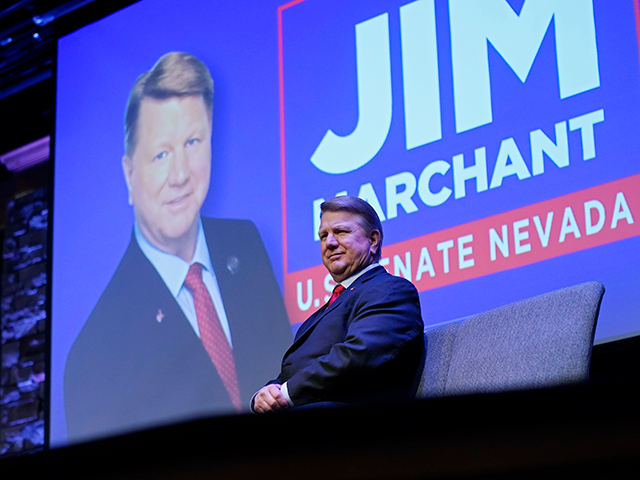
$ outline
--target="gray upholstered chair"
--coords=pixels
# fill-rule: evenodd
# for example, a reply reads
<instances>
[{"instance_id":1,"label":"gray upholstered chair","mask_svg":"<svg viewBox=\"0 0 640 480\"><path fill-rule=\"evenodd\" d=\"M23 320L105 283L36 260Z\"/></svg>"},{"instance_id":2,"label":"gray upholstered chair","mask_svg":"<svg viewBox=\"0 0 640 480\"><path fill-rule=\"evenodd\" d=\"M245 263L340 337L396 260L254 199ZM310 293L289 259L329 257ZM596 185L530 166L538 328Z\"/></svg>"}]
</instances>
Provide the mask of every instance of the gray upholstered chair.
<instances>
[{"instance_id":1,"label":"gray upholstered chair","mask_svg":"<svg viewBox=\"0 0 640 480\"><path fill-rule=\"evenodd\" d=\"M425 331L426 355L423 375L417 394L418 399L450 395L545 387L587 381L595 327L604 290L601 282L589 282L534 297L469 317L460 321Z\"/></svg>"}]
</instances>

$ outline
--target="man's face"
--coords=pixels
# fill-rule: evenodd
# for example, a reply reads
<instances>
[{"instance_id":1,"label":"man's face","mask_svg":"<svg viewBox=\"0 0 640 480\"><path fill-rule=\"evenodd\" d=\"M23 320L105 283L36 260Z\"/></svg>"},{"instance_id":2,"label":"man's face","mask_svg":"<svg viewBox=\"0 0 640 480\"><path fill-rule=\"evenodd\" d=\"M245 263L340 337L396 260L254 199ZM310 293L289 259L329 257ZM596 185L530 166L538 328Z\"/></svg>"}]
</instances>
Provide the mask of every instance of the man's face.
<instances>
[{"instance_id":1,"label":"man's face","mask_svg":"<svg viewBox=\"0 0 640 480\"><path fill-rule=\"evenodd\" d=\"M347 212L341 211L333 212L329 211L322 215L319 233L321 244L322 261L336 282L340 282L374 262L373 257L377 250L380 239L380 234L376 229L368 237L359 222L357 216Z\"/></svg>"},{"instance_id":2,"label":"man's face","mask_svg":"<svg viewBox=\"0 0 640 480\"><path fill-rule=\"evenodd\" d=\"M200 209L209 190L211 161L211 124L204 101L198 96L174 97L164 100L145 98L141 101L137 130L136 146L132 155L123 157L123 168L129 192L129 201L134 207L136 220L143 235L155 246L163 251L181 256L182 250L194 249Z\"/></svg>"}]
</instances>

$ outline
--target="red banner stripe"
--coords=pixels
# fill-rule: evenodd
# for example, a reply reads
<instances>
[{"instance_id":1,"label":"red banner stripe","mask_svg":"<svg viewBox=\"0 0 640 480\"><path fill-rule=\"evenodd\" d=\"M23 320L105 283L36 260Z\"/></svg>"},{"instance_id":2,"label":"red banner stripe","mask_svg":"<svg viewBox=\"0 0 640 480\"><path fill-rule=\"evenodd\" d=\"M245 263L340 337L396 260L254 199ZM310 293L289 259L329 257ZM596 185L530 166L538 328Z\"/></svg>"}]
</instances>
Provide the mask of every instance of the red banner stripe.
<instances>
[{"instance_id":1,"label":"red banner stripe","mask_svg":"<svg viewBox=\"0 0 640 480\"><path fill-rule=\"evenodd\" d=\"M414 238L384 247L382 253L382 263L390 273L400 275L412 281L420 292L515 268L640 235L640 218L635 218L640 211L640 174L638 174L569 194ZM298 324L327 301L333 287L324 265L320 265L285 275L285 301L291 324Z\"/></svg>"}]
</instances>

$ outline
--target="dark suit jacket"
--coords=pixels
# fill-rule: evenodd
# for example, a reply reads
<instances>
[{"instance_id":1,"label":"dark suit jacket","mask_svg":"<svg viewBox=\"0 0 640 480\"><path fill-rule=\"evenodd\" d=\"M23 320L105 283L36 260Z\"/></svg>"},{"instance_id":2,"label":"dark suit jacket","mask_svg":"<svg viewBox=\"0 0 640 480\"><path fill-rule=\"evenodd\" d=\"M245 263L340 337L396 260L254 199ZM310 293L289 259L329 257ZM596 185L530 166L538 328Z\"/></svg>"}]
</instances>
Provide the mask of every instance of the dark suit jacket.
<instances>
[{"instance_id":1,"label":"dark suit jacket","mask_svg":"<svg viewBox=\"0 0 640 480\"><path fill-rule=\"evenodd\" d=\"M125 431L154 424L219 413L234 413L233 406L210 358L179 306L155 269L142 252L133 236L119 266L70 351L65 370L65 402L68 432L71 441ZM290 344L292 335L281 294L259 234L251 221L202 218L204 231L229 323L241 396L247 407L252 395L279 364L282 354Z\"/></svg>"},{"instance_id":2,"label":"dark suit jacket","mask_svg":"<svg viewBox=\"0 0 640 480\"><path fill-rule=\"evenodd\" d=\"M324 306L305 321L298 331L293 344L284 356L281 373L275 383L287 383L289 395L296 406L322 401L356 403L363 401L390 400L409 397L415 393L417 375L422 363L424 354L423 325L418 294L414 286L408 280L390 275L381 266L364 273L329 307Z\"/></svg>"}]
</instances>

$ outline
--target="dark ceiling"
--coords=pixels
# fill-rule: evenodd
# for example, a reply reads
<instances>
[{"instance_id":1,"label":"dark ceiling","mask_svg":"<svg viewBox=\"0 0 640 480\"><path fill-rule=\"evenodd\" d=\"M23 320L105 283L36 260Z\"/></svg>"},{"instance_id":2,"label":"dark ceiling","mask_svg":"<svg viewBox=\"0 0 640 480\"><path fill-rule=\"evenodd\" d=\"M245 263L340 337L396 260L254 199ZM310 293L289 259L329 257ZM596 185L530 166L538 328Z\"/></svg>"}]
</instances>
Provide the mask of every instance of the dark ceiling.
<instances>
[{"instance_id":1,"label":"dark ceiling","mask_svg":"<svg viewBox=\"0 0 640 480\"><path fill-rule=\"evenodd\" d=\"M81 18L88 7L113 8L121 0L0 0L0 155L53 133L55 97L54 78L55 33L60 35L64 22L74 16ZM0 233L4 225L5 205L10 199L29 191L49 185L50 177L48 162L18 172L10 172L0 164ZM87 6L95 1L92 7Z\"/></svg>"},{"instance_id":2,"label":"dark ceiling","mask_svg":"<svg viewBox=\"0 0 640 480\"><path fill-rule=\"evenodd\" d=\"M55 95L53 84L55 40L54 29L59 27L62 18L94 2L93 0L10 0L0 2L0 115L2 127L0 131L0 154L4 153L51 133L53 125L53 114Z\"/></svg>"},{"instance_id":3,"label":"dark ceiling","mask_svg":"<svg viewBox=\"0 0 640 480\"><path fill-rule=\"evenodd\" d=\"M19 92L52 76L54 43L53 30L56 21L68 14L94 1L94 0L16 0L0 2L0 100Z\"/></svg>"}]
</instances>

